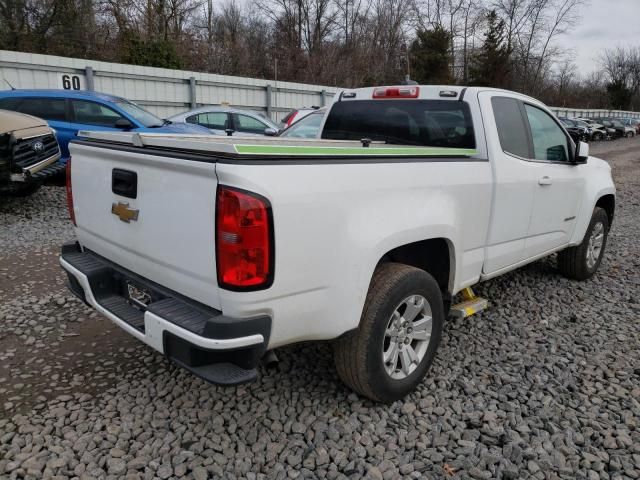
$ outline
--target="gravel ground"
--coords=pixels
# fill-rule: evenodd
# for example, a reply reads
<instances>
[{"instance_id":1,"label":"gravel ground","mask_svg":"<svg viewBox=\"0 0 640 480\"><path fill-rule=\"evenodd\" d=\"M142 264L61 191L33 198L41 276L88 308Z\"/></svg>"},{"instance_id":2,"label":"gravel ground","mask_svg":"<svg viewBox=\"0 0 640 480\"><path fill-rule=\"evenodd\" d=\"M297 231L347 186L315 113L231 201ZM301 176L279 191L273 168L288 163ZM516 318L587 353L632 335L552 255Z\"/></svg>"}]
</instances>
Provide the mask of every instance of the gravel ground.
<instances>
[{"instance_id":1,"label":"gravel ground","mask_svg":"<svg viewBox=\"0 0 640 480\"><path fill-rule=\"evenodd\" d=\"M414 394L389 406L374 404L351 393L337 381L327 344L303 345L279 350L280 362L276 368L262 369L258 382L235 388L214 387L173 366L161 356L117 329L67 293L55 256L60 243L71 237L62 187L48 187L29 199L2 201L0 208L0 447L0 478L227 478L393 478L614 479L640 478L640 143L639 139L596 144L591 152L612 162L619 192L615 223L600 274L582 284L563 279L556 271L553 257L481 285L477 290L491 301L490 310L465 320L449 320L438 356L426 380Z\"/></svg>"}]
</instances>

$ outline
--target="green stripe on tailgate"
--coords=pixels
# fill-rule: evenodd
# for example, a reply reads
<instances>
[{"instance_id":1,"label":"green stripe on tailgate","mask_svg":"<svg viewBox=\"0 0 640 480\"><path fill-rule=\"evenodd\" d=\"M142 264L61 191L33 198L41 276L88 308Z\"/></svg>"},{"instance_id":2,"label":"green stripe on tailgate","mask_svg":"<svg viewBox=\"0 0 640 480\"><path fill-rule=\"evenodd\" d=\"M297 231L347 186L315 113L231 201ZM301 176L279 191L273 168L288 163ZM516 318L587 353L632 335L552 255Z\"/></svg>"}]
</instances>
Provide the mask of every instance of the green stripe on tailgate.
<instances>
[{"instance_id":1,"label":"green stripe on tailgate","mask_svg":"<svg viewBox=\"0 0 640 480\"><path fill-rule=\"evenodd\" d=\"M256 155L324 155L328 156L341 155L384 156L384 155L399 156L472 156L478 153L475 149L447 148L429 147L371 147L367 148L359 147L330 147L308 146L264 145L234 145L235 149L238 154Z\"/></svg>"}]
</instances>

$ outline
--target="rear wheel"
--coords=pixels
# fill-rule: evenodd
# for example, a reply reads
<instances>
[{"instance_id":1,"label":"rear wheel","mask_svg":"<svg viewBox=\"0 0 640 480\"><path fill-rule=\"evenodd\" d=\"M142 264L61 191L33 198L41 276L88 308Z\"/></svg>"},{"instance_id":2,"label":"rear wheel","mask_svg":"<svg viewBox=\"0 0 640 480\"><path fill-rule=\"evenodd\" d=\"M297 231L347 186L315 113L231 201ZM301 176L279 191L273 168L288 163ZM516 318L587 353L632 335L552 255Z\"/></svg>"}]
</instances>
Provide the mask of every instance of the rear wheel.
<instances>
[{"instance_id":1,"label":"rear wheel","mask_svg":"<svg viewBox=\"0 0 640 480\"><path fill-rule=\"evenodd\" d=\"M603 139L603 134L600 132L595 132L593 135L593 140L595 141L599 141Z\"/></svg>"},{"instance_id":2,"label":"rear wheel","mask_svg":"<svg viewBox=\"0 0 640 480\"><path fill-rule=\"evenodd\" d=\"M586 280L593 276L597 270L602 260L606 245L609 227L608 217L604 209L596 207L593 213L592 218L581 244L577 246L568 248L558 253L558 268L563 275L569 278L579 280Z\"/></svg>"},{"instance_id":3,"label":"rear wheel","mask_svg":"<svg viewBox=\"0 0 640 480\"><path fill-rule=\"evenodd\" d=\"M441 338L444 321L444 313L442 297L438 284L432 276L424 271L410 266L394 263L385 263L376 269L367 297L359 327L334 342L334 358L338 374L345 384L358 393L376 401L391 402L400 399L412 391L422 380L433 361Z\"/></svg>"}]
</instances>

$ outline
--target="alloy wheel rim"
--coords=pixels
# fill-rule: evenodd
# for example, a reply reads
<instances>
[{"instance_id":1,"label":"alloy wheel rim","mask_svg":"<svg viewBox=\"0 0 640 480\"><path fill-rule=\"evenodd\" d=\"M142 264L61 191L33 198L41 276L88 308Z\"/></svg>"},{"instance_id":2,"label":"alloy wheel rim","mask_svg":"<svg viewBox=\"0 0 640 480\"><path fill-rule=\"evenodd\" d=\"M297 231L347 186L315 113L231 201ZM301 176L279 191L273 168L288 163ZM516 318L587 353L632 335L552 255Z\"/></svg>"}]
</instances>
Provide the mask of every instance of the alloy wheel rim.
<instances>
[{"instance_id":1,"label":"alloy wheel rim","mask_svg":"<svg viewBox=\"0 0 640 480\"><path fill-rule=\"evenodd\" d=\"M396 307L387 324L382 349L382 358L385 370L390 377L396 380L402 380L412 374L421 363L427 351L431 338L433 321L430 305L426 298L421 295L411 295L406 298Z\"/></svg>"},{"instance_id":2,"label":"alloy wheel rim","mask_svg":"<svg viewBox=\"0 0 640 480\"><path fill-rule=\"evenodd\" d=\"M586 259L587 266L590 270L594 268L601 254L604 240L604 226L602 222L599 222L595 224L590 236L587 248Z\"/></svg>"}]
</instances>

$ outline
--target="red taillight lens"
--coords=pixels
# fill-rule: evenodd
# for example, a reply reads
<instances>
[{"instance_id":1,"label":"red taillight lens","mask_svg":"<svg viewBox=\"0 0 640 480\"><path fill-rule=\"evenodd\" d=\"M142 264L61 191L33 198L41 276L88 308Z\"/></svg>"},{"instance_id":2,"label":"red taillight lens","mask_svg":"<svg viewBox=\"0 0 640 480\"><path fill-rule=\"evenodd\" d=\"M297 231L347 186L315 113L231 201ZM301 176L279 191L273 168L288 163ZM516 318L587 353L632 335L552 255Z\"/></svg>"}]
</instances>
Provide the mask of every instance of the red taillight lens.
<instances>
[{"instance_id":1,"label":"red taillight lens","mask_svg":"<svg viewBox=\"0 0 640 480\"><path fill-rule=\"evenodd\" d=\"M374 89L372 99L396 98L418 98L419 94L419 87L415 86L403 86L399 87L379 87Z\"/></svg>"},{"instance_id":2,"label":"red taillight lens","mask_svg":"<svg viewBox=\"0 0 640 480\"><path fill-rule=\"evenodd\" d=\"M70 218L75 227L77 226L75 217L73 199L72 185L71 176L71 158L69 158L66 164L65 172L66 174L66 184L67 204Z\"/></svg>"},{"instance_id":3,"label":"red taillight lens","mask_svg":"<svg viewBox=\"0 0 640 480\"><path fill-rule=\"evenodd\" d=\"M273 280L273 226L270 202L260 195L224 186L218 186L216 203L216 255L218 283L220 287L232 290L254 290L269 287Z\"/></svg>"}]
</instances>

